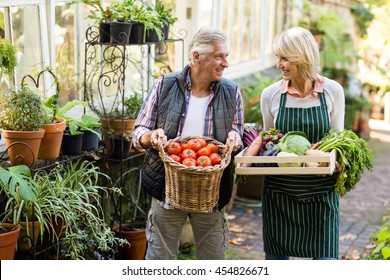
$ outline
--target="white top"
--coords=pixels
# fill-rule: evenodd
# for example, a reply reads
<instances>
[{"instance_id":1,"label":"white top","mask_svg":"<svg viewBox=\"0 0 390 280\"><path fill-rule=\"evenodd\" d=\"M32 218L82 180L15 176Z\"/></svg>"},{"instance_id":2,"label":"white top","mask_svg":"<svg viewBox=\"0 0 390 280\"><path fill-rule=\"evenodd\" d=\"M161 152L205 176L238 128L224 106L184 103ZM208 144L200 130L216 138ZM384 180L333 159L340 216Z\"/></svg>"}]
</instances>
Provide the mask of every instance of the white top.
<instances>
[{"instance_id":1,"label":"white top","mask_svg":"<svg viewBox=\"0 0 390 280\"><path fill-rule=\"evenodd\" d=\"M206 111L208 106L209 96L200 98L195 96L191 95L189 102L186 118L184 123L183 130L181 136L203 136L204 128L204 122Z\"/></svg>"},{"instance_id":2,"label":"white top","mask_svg":"<svg viewBox=\"0 0 390 280\"><path fill-rule=\"evenodd\" d=\"M323 89L327 106L328 113L330 117L331 130L344 130L345 100L344 91L341 85L335 81L325 77L323 77ZM278 115L282 90L282 81L278 81L264 89L262 93L260 102L263 119L263 130L267 130L274 127ZM320 106L320 95L301 98L293 95L287 94L285 107L290 107L307 108L316 106Z\"/></svg>"}]
</instances>

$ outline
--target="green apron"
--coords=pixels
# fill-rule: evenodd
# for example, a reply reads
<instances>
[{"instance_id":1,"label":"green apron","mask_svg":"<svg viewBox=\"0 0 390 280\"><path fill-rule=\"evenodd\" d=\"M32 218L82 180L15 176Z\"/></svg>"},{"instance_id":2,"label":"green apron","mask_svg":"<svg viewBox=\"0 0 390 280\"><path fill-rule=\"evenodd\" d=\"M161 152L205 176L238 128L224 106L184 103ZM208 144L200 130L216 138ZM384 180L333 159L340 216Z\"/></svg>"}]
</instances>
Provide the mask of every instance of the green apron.
<instances>
[{"instance_id":1,"label":"green apron","mask_svg":"<svg viewBox=\"0 0 390 280\"><path fill-rule=\"evenodd\" d=\"M288 256L318 258L338 258L339 218L339 196L333 189L337 176L297 175L271 175L265 177L262 199L263 225L264 251L269 254L281 256ZM275 127L285 133L289 131L302 131L306 133L308 140L312 143L318 142L330 128L330 124L324 93L319 93L321 105L309 108L291 108L285 107L287 93L281 95L280 106Z\"/></svg>"}]
</instances>

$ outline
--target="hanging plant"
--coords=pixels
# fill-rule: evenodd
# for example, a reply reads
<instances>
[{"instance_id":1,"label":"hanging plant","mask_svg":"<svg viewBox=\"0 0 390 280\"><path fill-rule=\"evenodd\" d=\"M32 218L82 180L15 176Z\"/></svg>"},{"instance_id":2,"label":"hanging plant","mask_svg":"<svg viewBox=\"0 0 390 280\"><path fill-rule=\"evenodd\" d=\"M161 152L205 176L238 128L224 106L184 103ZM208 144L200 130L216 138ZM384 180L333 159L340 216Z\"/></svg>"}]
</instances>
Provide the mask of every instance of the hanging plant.
<instances>
[{"instance_id":1,"label":"hanging plant","mask_svg":"<svg viewBox=\"0 0 390 280\"><path fill-rule=\"evenodd\" d=\"M3 38L0 38L0 79L4 73L5 74L9 76L11 76L13 72L13 71L17 64L17 55L16 57L17 49L11 43L11 42Z\"/></svg>"}]
</instances>

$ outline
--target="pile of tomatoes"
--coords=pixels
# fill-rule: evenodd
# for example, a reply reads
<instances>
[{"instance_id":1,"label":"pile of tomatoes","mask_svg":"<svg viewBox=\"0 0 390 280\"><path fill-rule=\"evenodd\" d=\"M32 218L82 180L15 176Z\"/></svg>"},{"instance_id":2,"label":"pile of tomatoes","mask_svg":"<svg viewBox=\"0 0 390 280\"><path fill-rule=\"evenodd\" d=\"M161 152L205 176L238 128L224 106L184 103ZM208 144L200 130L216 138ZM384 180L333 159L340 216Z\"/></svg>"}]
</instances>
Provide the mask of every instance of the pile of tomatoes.
<instances>
[{"instance_id":1,"label":"pile of tomatoes","mask_svg":"<svg viewBox=\"0 0 390 280\"><path fill-rule=\"evenodd\" d=\"M204 138L192 138L185 142L177 142L173 141L168 144L165 150L170 157L175 161L187 166L213 166L219 164L223 158L219 154L217 145L211 142L207 142Z\"/></svg>"}]
</instances>

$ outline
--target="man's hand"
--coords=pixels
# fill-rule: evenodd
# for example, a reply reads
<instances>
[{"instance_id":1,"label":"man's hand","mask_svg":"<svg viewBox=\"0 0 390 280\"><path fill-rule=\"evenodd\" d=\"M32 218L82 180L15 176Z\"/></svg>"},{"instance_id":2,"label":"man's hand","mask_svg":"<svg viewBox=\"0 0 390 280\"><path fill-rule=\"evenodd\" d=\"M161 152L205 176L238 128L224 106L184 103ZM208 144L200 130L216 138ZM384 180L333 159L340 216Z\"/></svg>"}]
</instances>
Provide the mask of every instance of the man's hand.
<instances>
[{"instance_id":1,"label":"man's hand","mask_svg":"<svg viewBox=\"0 0 390 280\"><path fill-rule=\"evenodd\" d=\"M159 150L158 149L158 144L160 140L164 146L167 141L167 138L163 129L157 129L148 132L142 135L140 139L140 143L144 148L148 148L151 146L155 149Z\"/></svg>"},{"instance_id":2,"label":"man's hand","mask_svg":"<svg viewBox=\"0 0 390 280\"><path fill-rule=\"evenodd\" d=\"M226 142L227 148L228 149L229 149L231 144L233 144L233 150L231 151L235 152L242 148L242 141L240 135L235 131L231 131L228 133L228 137Z\"/></svg>"},{"instance_id":3,"label":"man's hand","mask_svg":"<svg viewBox=\"0 0 390 280\"><path fill-rule=\"evenodd\" d=\"M155 149L159 150L159 145L158 147L159 142L161 142L163 146L164 146L167 141L167 138L163 129L157 129L153 131L152 131L150 139L151 146Z\"/></svg>"}]
</instances>

